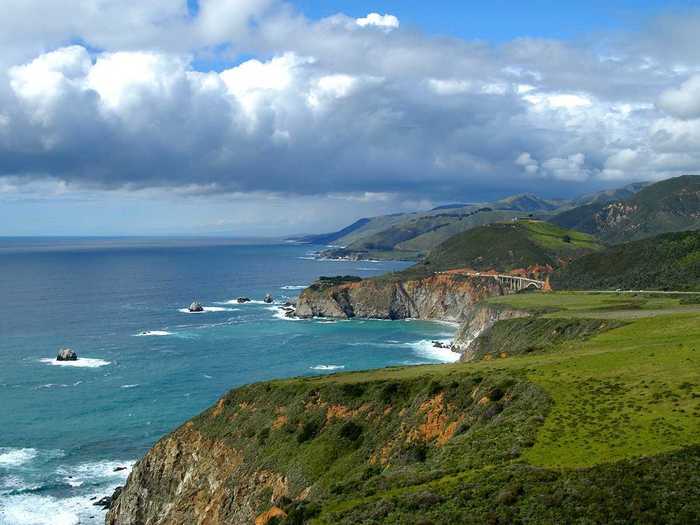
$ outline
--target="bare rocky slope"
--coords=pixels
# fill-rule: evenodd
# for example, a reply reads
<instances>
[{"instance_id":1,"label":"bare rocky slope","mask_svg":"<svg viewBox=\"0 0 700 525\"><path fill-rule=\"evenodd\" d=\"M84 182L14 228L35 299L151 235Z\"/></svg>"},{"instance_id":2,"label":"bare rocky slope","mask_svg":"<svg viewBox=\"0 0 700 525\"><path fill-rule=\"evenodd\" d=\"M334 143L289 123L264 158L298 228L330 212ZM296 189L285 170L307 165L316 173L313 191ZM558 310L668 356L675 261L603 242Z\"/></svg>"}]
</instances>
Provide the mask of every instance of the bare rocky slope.
<instances>
[{"instance_id":1,"label":"bare rocky slope","mask_svg":"<svg viewBox=\"0 0 700 525\"><path fill-rule=\"evenodd\" d=\"M327 285L322 281L304 290L298 299L296 315L302 318L320 317L339 318L414 319L461 322L469 313L474 304L487 297L505 294L504 289L497 280L486 276L469 276L445 274L437 274L427 277L402 281L386 280L366 280Z\"/></svg>"}]
</instances>

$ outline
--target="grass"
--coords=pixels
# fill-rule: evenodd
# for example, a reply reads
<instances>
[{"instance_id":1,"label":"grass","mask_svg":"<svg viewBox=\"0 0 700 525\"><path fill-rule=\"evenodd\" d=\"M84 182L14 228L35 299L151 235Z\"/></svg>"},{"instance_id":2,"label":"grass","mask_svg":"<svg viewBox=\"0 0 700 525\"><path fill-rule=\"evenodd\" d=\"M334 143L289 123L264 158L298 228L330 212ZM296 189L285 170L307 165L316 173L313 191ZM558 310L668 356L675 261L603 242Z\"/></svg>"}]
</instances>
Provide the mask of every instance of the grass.
<instances>
[{"instance_id":1,"label":"grass","mask_svg":"<svg viewBox=\"0 0 700 525\"><path fill-rule=\"evenodd\" d=\"M668 294L599 293L581 292L556 292L554 293L528 293L494 297L487 299L487 303L494 305L500 305L547 315L551 317L599 317L615 319L623 319L631 317L645 317L645 312L650 316L665 314L700 311L687 302L687 297L680 295L676 296Z\"/></svg>"},{"instance_id":2,"label":"grass","mask_svg":"<svg viewBox=\"0 0 700 525\"><path fill-rule=\"evenodd\" d=\"M700 442L700 316L693 314L643 319L632 324L592 338L563 359L540 366L528 374L528 378L543 388L554 399L554 408L539 433L536 445L524 455L532 465L552 467L583 467L639 456L655 455L679 449Z\"/></svg>"},{"instance_id":3,"label":"grass","mask_svg":"<svg viewBox=\"0 0 700 525\"><path fill-rule=\"evenodd\" d=\"M700 520L700 313L677 313L680 299L672 297L632 297L638 311L664 311L664 315L633 320L598 334L600 323L534 317L542 330L570 331L574 339L537 339L538 350L500 359L446 365L399 367L310 378L294 378L252 385L229 392L218 404L178 430L184 438L194 429L209 442L235 450L243 462L234 475L248 480L259 472L275 472L284 477L289 497L272 501L270 486L256 485L247 497L258 514L276 504L289 514L281 523L353 524L360 523L688 523ZM630 307L630 298L599 294L558 293L513 295L488 302L569 316L598 311L613 318ZM496 323L491 352L512 346L514 332L504 329L523 319ZM242 481L235 477L224 481L232 488ZM305 501L295 499L304 492Z\"/></svg>"},{"instance_id":4,"label":"grass","mask_svg":"<svg viewBox=\"0 0 700 525\"><path fill-rule=\"evenodd\" d=\"M601 249L600 243L593 237L587 234L573 230L566 231L564 232L550 223L538 221L524 221L532 239L541 246L551 250L562 250L567 251L572 247L584 250L596 251Z\"/></svg>"}]
</instances>

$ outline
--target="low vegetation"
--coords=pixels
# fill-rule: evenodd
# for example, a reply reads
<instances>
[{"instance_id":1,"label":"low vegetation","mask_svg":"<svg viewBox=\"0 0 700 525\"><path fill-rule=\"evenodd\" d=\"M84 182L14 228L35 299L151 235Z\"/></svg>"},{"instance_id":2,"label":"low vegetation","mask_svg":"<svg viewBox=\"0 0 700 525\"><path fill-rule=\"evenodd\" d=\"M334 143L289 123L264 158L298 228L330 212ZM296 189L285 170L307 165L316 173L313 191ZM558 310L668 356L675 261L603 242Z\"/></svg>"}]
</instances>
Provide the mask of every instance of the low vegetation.
<instances>
[{"instance_id":1,"label":"low vegetation","mask_svg":"<svg viewBox=\"0 0 700 525\"><path fill-rule=\"evenodd\" d=\"M355 524L360 523L692 523L700 517L700 312L678 313L681 299L673 297L628 298L612 294L555 293L518 295L491 299L494 303L540 312L535 317L498 322L484 341L481 361L468 364L410 367L269 382L236 389L191 423L201 434L244 454L244 468L250 472L272 471L284 474L290 495L276 498L265 492L254 503L259 514L274 505L284 510L275 523ZM617 321L630 307L630 300L638 310L656 313L650 317ZM589 312L605 315L605 319L582 319Z\"/></svg>"},{"instance_id":2,"label":"low vegetation","mask_svg":"<svg viewBox=\"0 0 700 525\"><path fill-rule=\"evenodd\" d=\"M543 277L542 272L546 272L575 257L604 248L590 235L570 230L565 230L545 222L530 220L522 220L514 222L494 224L472 229L451 238L434 249L423 261L404 271L387 275L380 278L402 279L419 277L446 270L468 268L475 270L495 270L501 272L507 272L518 269L526 270L534 268L537 277Z\"/></svg>"},{"instance_id":3,"label":"low vegetation","mask_svg":"<svg viewBox=\"0 0 700 525\"><path fill-rule=\"evenodd\" d=\"M580 257L553 274L551 282L556 289L639 290L672 290L676 291L691 290L700 291L700 231L690 231L686 232L666 234L647 239L614 246L603 251Z\"/></svg>"},{"instance_id":4,"label":"low vegetation","mask_svg":"<svg viewBox=\"0 0 700 525\"><path fill-rule=\"evenodd\" d=\"M615 320L601 319L563 318L550 318L534 316L499 321L494 327L477 338L470 348L470 360L473 361L504 358L544 351L563 351L574 350L577 345L595 335L622 326L623 322Z\"/></svg>"}]
</instances>

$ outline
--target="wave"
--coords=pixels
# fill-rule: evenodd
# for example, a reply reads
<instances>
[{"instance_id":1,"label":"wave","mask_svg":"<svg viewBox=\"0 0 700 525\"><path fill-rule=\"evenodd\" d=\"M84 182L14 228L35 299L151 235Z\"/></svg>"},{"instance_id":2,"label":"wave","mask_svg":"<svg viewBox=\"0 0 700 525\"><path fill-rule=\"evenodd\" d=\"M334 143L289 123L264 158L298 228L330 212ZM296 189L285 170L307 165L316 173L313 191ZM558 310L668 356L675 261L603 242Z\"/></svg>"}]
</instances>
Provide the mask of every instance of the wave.
<instances>
[{"instance_id":1,"label":"wave","mask_svg":"<svg viewBox=\"0 0 700 525\"><path fill-rule=\"evenodd\" d=\"M239 303L236 298L231 300L219 302L215 302L215 304L224 305L236 305L240 306L251 305L267 305L271 303L266 303L262 300L251 300L243 303ZM230 311L236 311L240 309L231 309ZM206 306L205 309L206 311Z\"/></svg>"},{"instance_id":2,"label":"wave","mask_svg":"<svg viewBox=\"0 0 700 525\"><path fill-rule=\"evenodd\" d=\"M79 386L83 382L81 381L77 381L77 382L70 384L58 384L50 383L41 385L37 387L37 389L58 388L66 388Z\"/></svg>"},{"instance_id":3,"label":"wave","mask_svg":"<svg viewBox=\"0 0 700 525\"><path fill-rule=\"evenodd\" d=\"M54 366L75 367L96 368L109 365L112 363L103 359L91 358L79 358L75 361L58 361L54 358L41 358L40 362Z\"/></svg>"},{"instance_id":4,"label":"wave","mask_svg":"<svg viewBox=\"0 0 700 525\"><path fill-rule=\"evenodd\" d=\"M278 306L268 307L267 310L273 312L273 317L280 320L289 321L301 321L302 319L295 317L287 317L286 311Z\"/></svg>"},{"instance_id":5,"label":"wave","mask_svg":"<svg viewBox=\"0 0 700 525\"><path fill-rule=\"evenodd\" d=\"M125 389L129 389L134 388L139 386L139 384L124 384L126 385L121 385L120 388Z\"/></svg>"},{"instance_id":6,"label":"wave","mask_svg":"<svg viewBox=\"0 0 700 525\"><path fill-rule=\"evenodd\" d=\"M7 468L20 466L30 462L37 457L38 451L33 448L0 448L0 467Z\"/></svg>"},{"instance_id":7,"label":"wave","mask_svg":"<svg viewBox=\"0 0 700 525\"><path fill-rule=\"evenodd\" d=\"M149 337L153 336L160 337L174 335L172 332L170 332L162 330L156 330L152 331L144 331L134 335L136 336L134 337Z\"/></svg>"},{"instance_id":8,"label":"wave","mask_svg":"<svg viewBox=\"0 0 700 525\"><path fill-rule=\"evenodd\" d=\"M433 341L426 340L423 340L406 344L411 347L418 356L434 361L448 363L452 363L458 361L462 355L455 352L448 348L438 348L433 345ZM449 343L449 341L440 341L444 343Z\"/></svg>"},{"instance_id":9,"label":"wave","mask_svg":"<svg viewBox=\"0 0 700 525\"><path fill-rule=\"evenodd\" d=\"M99 461L83 463L71 466L61 466L56 471L58 475L76 482L91 482L89 483L100 482L104 483L113 481L125 480L136 462L131 460L127 461L104 460Z\"/></svg>"},{"instance_id":10,"label":"wave","mask_svg":"<svg viewBox=\"0 0 700 525\"><path fill-rule=\"evenodd\" d=\"M338 321L332 320L319 320L321 321L316 321L317 324L337 324Z\"/></svg>"},{"instance_id":11,"label":"wave","mask_svg":"<svg viewBox=\"0 0 700 525\"><path fill-rule=\"evenodd\" d=\"M234 309L221 307L216 307L208 306L203 308L203 312L190 312L188 308L184 308L178 309L179 312L189 314L199 314L219 312L229 312L238 311L238 309ZM221 304L233 304L231 303L218 303Z\"/></svg>"},{"instance_id":12,"label":"wave","mask_svg":"<svg viewBox=\"0 0 700 525\"><path fill-rule=\"evenodd\" d=\"M313 366L309 368L313 370L325 371L329 371L343 369L346 367L343 365L315 365L317 366Z\"/></svg>"},{"instance_id":13,"label":"wave","mask_svg":"<svg viewBox=\"0 0 700 525\"><path fill-rule=\"evenodd\" d=\"M280 289L285 290L302 290L308 287L306 286L308 285L288 285L284 286L281 286Z\"/></svg>"},{"instance_id":14,"label":"wave","mask_svg":"<svg viewBox=\"0 0 700 525\"><path fill-rule=\"evenodd\" d=\"M2 495L0 507L0 523L19 525L44 525L49 523L59 525L98 524L104 523L105 511L93 505L95 497L111 495L116 487L124 484L135 462L131 461L114 461L109 460L58 467L53 474L58 478L51 486L61 486L65 489L69 488L71 496L62 498L45 494L46 484L34 485L16 477L6 478L3 487L9 491Z\"/></svg>"}]
</instances>

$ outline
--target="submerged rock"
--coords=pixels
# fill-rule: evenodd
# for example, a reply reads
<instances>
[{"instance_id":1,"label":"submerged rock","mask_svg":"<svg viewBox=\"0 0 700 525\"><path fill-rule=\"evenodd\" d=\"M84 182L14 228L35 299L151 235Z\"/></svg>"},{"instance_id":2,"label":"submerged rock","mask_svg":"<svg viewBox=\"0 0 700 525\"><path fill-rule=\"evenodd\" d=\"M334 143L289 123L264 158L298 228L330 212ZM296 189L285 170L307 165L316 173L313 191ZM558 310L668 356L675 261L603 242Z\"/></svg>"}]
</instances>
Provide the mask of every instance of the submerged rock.
<instances>
[{"instance_id":1,"label":"submerged rock","mask_svg":"<svg viewBox=\"0 0 700 525\"><path fill-rule=\"evenodd\" d=\"M114 491L111 496L106 496L94 502L92 506L97 506L102 507L105 511L111 508L121 493L124 487L118 486Z\"/></svg>"},{"instance_id":2,"label":"submerged rock","mask_svg":"<svg viewBox=\"0 0 700 525\"><path fill-rule=\"evenodd\" d=\"M246 303L251 302L251 299L247 297L238 297L236 300L237 303L242 304Z\"/></svg>"},{"instance_id":3,"label":"submerged rock","mask_svg":"<svg viewBox=\"0 0 700 525\"><path fill-rule=\"evenodd\" d=\"M268 293L269 294L266 294L264 298L264 302L269 304L273 302L274 299L273 299L272 295Z\"/></svg>"},{"instance_id":4,"label":"submerged rock","mask_svg":"<svg viewBox=\"0 0 700 525\"><path fill-rule=\"evenodd\" d=\"M78 360L78 356L77 356L76 352L69 348L65 348L58 351L56 359L58 361L74 361Z\"/></svg>"},{"instance_id":5,"label":"submerged rock","mask_svg":"<svg viewBox=\"0 0 700 525\"><path fill-rule=\"evenodd\" d=\"M205 310L204 309L203 305L198 302L194 301L189 307L188 310L191 312L202 312Z\"/></svg>"}]
</instances>

